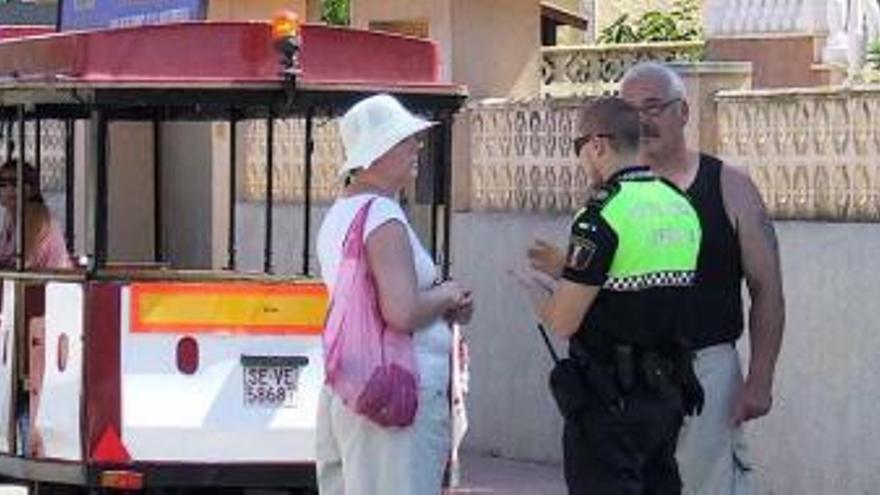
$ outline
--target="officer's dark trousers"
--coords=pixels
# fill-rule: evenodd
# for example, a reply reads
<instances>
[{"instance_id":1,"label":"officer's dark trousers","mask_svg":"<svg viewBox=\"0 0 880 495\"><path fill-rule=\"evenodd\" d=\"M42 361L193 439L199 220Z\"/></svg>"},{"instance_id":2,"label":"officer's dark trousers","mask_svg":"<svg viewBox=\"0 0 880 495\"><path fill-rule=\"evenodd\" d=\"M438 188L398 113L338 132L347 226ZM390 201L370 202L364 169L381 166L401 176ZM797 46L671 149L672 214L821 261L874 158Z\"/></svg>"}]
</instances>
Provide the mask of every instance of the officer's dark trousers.
<instances>
[{"instance_id":1,"label":"officer's dark trousers","mask_svg":"<svg viewBox=\"0 0 880 495\"><path fill-rule=\"evenodd\" d=\"M621 411L613 410L597 401L592 404L581 421L566 420L563 437L565 477L570 495L652 495L681 494L681 484L674 455L678 433L682 423L681 399L677 391L670 388L656 392L649 392L638 386L627 394Z\"/></svg>"}]
</instances>

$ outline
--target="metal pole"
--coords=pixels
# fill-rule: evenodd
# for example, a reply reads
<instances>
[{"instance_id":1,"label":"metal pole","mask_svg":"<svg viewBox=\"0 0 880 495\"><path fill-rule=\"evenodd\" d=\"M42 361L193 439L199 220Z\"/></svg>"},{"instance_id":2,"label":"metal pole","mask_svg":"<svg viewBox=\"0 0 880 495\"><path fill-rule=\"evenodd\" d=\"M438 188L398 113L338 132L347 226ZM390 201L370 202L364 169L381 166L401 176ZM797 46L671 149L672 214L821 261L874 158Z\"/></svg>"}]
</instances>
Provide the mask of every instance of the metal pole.
<instances>
[{"instance_id":1,"label":"metal pole","mask_svg":"<svg viewBox=\"0 0 880 495\"><path fill-rule=\"evenodd\" d=\"M435 263L442 263L444 255L438 251L438 226L440 189L443 187L439 184L442 179L442 173L440 169L443 165L443 155L442 130L439 129L430 133L426 136L428 149L431 162L425 170L430 171L432 180L430 225L429 240L430 250L434 258ZM439 121L439 117L436 112L433 117L435 121Z\"/></svg>"},{"instance_id":2,"label":"metal pole","mask_svg":"<svg viewBox=\"0 0 880 495\"><path fill-rule=\"evenodd\" d=\"M309 256L311 221L311 200L314 144L313 137L313 119L314 113L312 108L308 108L306 115L305 144L304 177L304 208L303 229L304 233L302 251L303 275L308 276L310 271L310 261Z\"/></svg>"},{"instance_id":3,"label":"metal pole","mask_svg":"<svg viewBox=\"0 0 880 495\"><path fill-rule=\"evenodd\" d=\"M264 273L272 273L272 234L273 206L273 178L274 156L274 117L272 109L270 108L266 123L267 128L266 137L266 182L265 199L266 203L265 218Z\"/></svg>"},{"instance_id":4,"label":"metal pole","mask_svg":"<svg viewBox=\"0 0 880 495\"><path fill-rule=\"evenodd\" d=\"M162 153L162 128L160 120L157 118L152 121L153 133L153 172L154 188L153 192L154 234L154 261L159 262L164 261L163 236L162 193L163 170Z\"/></svg>"},{"instance_id":5,"label":"metal pole","mask_svg":"<svg viewBox=\"0 0 880 495\"><path fill-rule=\"evenodd\" d=\"M445 111L441 121L440 155L441 159L438 169L438 183L444 204L443 215L443 231L442 248L443 258L441 268L442 277L445 279L449 277L451 262L450 256L451 234L452 191L451 182L452 165L451 161L452 131L452 117Z\"/></svg>"},{"instance_id":6,"label":"metal pole","mask_svg":"<svg viewBox=\"0 0 880 495\"><path fill-rule=\"evenodd\" d=\"M37 116L34 121L34 166L37 173L37 177L41 177L42 156L41 149L42 138L41 133L41 119Z\"/></svg>"},{"instance_id":7,"label":"metal pole","mask_svg":"<svg viewBox=\"0 0 880 495\"><path fill-rule=\"evenodd\" d=\"M65 157L64 161L65 171L65 236L68 253L74 254L75 193L75 152L74 148L75 126L75 122L72 118L64 121L65 137Z\"/></svg>"},{"instance_id":8,"label":"metal pole","mask_svg":"<svg viewBox=\"0 0 880 495\"><path fill-rule=\"evenodd\" d=\"M229 270L235 270L236 264L236 218L237 166L237 132L238 118L237 114L233 111L229 120L230 128L229 163L230 165L229 176L229 225L227 245L228 249L228 262L227 266Z\"/></svg>"},{"instance_id":9,"label":"metal pole","mask_svg":"<svg viewBox=\"0 0 880 495\"><path fill-rule=\"evenodd\" d=\"M108 150L108 126L106 115L98 109L94 114L96 128L95 159L95 209L94 213L95 241L95 247L92 271L103 268L107 262L108 232L107 214L108 210L108 193L107 186L108 172L107 168Z\"/></svg>"},{"instance_id":10,"label":"metal pole","mask_svg":"<svg viewBox=\"0 0 880 495\"><path fill-rule=\"evenodd\" d=\"M26 248L24 232L25 234L26 211L27 205L24 193L25 135L25 110L24 106L17 106L18 135L18 160L16 164L16 206L15 252L16 268L17 271L23 271L25 267Z\"/></svg>"},{"instance_id":11,"label":"metal pole","mask_svg":"<svg viewBox=\"0 0 880 495\"><path fill-rule=\"evenodd\" d=\"M11 119L5 122L6 131L5 134L5 146L6 152L5 156L7 161L13 159L13 152L14 148L13 137L13 120Z\"/></svg>"}]
</instances>

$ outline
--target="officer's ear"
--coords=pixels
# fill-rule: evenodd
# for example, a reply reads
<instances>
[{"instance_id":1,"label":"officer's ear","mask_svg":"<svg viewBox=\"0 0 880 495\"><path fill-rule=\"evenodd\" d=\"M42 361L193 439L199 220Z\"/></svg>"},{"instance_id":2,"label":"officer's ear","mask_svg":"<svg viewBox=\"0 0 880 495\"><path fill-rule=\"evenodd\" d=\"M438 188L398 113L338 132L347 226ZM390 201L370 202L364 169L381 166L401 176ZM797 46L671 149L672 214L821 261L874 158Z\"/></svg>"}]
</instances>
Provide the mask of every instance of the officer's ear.
<instances>
[{"instance_id":1,"label":"officer's ear","mask_svg":"<svg viewBox=\"0 0 880 495\"><path fill-rule=\"evenodd\" d=\"M597 139L593 139L592 144L596 146L596 153L598 158L603 158L609 153L613 152L611 138L601 138Z\"/></svg>"}]
</instances>

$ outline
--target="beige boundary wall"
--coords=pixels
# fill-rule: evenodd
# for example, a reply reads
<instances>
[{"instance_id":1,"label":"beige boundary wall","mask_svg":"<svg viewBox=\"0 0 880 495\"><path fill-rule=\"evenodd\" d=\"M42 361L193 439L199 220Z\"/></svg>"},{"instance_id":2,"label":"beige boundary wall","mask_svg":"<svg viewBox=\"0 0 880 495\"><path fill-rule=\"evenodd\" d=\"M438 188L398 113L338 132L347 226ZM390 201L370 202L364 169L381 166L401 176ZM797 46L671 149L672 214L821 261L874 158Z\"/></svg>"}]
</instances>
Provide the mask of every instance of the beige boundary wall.
<instances>
[{"instance_id":1,"label":"beige boundary wall","mask_svg":"<svg viewBox=\"0 0 880 495\"><path fill-rule=\"evenodd\" d=\"M761 483L760 493L778 495L876 493L880 480L875 461L880 458L880 430L874 403L880 394L880 362L875 358L880 352L880 337L876 322L880 320L880 283L877 279L880 261L876 254L880 233L879 224L832 224L813 222L776 222L782 254L788 318L785 340L777 374L774 411L765 419L750 424L747 431ZM474 287L478 308L473 322L468 328L472 359L469 406L470 426L465 448L511 458L556 462L561 460L561 423L545 383L552 363L535 329L525 298L518 294L505 270L522 266L525 248L536 235L562 242L568 220L567 216L542 214L470 213L456 216L453 234L453 275ZM747 349L747 342L741 339L739 349Z\"/></svg>"}]
</instances>

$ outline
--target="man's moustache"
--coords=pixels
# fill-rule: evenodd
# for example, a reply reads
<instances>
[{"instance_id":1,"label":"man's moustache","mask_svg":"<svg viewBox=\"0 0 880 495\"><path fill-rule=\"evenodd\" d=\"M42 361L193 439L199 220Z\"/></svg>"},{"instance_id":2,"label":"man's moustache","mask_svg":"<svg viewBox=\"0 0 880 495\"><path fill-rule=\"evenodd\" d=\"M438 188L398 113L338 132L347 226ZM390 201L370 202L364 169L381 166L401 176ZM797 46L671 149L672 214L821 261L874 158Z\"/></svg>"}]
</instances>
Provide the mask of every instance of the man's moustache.
<instances>
[{"instance_id":1,"label":"man's moustache","mask_svg":"<svg viewBox=\"0 0 880 495\"><path fill-rule=\"evenodd\" d=\"M642 137L659 137L659 130L652 126L642 126L640 131Z\"/></svg>"}]
</instances>

